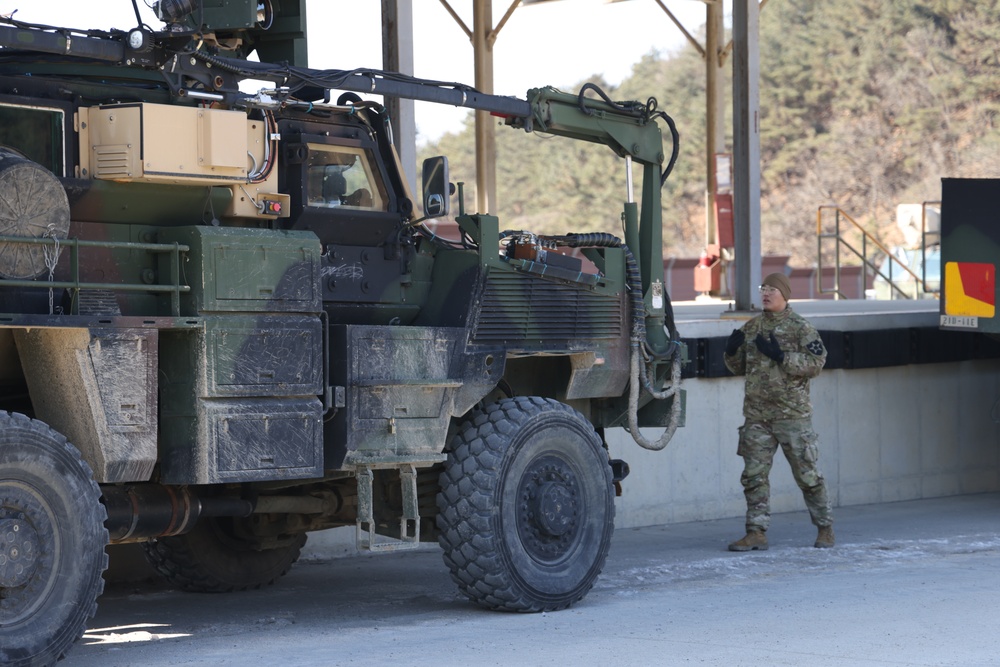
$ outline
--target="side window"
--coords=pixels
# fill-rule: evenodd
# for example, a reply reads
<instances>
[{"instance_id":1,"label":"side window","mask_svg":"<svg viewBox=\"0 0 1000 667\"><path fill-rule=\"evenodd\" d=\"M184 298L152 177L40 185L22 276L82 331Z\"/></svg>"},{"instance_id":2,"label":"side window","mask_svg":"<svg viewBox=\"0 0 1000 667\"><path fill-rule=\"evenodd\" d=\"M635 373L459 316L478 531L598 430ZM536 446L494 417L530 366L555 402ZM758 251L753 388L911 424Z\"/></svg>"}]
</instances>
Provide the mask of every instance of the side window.
<instances>
[{"instance_id":1,"label":"side window","mask_svg":"<svg viewBox=\"0 0 1000 667\"><path fill-rule=\"evenodd\" d=\"M373 168L368 152L361 148L315 144L308 144L309 154L307 165L307 202L309 206L332 208L337 207L347 207L355 209L382 211L387 210L386 190L377 171Z\"/></svg>"},{"instance_id":2,"label":"side window","mask_svg":"<svg viewBox=\"0 0 1000 667\"><path fill-rule=\"evenodd\" d=\"M65 175L63 152L64 152L64 113L61 109L1 104L0 109L0 145L13 149L28 159L38 163L58 176Z\"/></svg>"}]
</instances>

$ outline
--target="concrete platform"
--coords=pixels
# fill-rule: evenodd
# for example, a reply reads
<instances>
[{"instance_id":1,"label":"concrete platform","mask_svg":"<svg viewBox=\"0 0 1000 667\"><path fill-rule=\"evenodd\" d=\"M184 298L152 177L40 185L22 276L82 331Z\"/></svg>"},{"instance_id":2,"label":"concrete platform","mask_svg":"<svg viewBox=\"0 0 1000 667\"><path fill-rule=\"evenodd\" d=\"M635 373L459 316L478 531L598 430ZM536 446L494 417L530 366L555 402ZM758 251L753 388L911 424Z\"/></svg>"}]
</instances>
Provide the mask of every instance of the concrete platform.
<instances>
[{"instance_id":1,"label":"concrete platform","mask_svg":"<svg viewBox=\"0 0 1000 667\"><path fill-rule=\"evenodd\" d=\"M939 302L935 300L807 300L791 299L790 304L794 310L808 319L818 330L845 331L857 331L893 328L938 327ZM683 338L694 338L724 336L760 312L738 312L733 310L731 301L711 300L677 302L673 304L675 318L679 332Z\"/></svg>"},{"instance_id":2,"label":"concrete platform","mask_svg":"<svg viewBox=\"0 0 1000 667\"><path fill-rule=\"evenodd\" d=\"M820 463L835 507L970 493L1000 491L1000 364L995 345L980 334L939 331L939 301L791 300L791 307L828 335L828 367L810 384L815 428L820 438ZM730 376L721 362L726 336L754 313L733 313L728 301L693 301L673 304L679 335L688 342L689 362L683 385L687 393L686 425L677 431L665 452L642 451L622 429L611 429L606 433L612 456L628 461L633 472L623 483L624 494L618 501L618 526L631 527L738 516L746 510L739 479L743 461L736 455L737 429L742 423L743 379ZM781 455L777 455L772 476L772 508L785 512L801 506L802 498ZM647 440L657 440L658 430L643 430ZM989 351L972 337L994 345Z\"/></svg>"}]
</instances>

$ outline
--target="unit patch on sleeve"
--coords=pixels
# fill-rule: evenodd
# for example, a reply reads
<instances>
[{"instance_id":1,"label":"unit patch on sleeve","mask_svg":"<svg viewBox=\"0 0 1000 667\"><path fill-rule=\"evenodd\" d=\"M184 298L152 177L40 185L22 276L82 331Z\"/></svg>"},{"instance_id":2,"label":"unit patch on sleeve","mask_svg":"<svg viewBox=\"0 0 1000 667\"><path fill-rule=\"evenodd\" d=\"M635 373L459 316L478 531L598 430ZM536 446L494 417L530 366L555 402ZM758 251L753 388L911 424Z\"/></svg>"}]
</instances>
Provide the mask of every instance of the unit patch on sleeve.
<instances>
[{"instance_id":1,"label":"unit patch on sleeve","mask_svg":"<svg viewBox=\"0 0 1000 667\"><path fill-rule=\"evenodd\" d=\"M806 345L809 352L813 354L818 356L822 354L824 350L823 344L820 339L815 339Z\"/></svg>"}]
</instances>

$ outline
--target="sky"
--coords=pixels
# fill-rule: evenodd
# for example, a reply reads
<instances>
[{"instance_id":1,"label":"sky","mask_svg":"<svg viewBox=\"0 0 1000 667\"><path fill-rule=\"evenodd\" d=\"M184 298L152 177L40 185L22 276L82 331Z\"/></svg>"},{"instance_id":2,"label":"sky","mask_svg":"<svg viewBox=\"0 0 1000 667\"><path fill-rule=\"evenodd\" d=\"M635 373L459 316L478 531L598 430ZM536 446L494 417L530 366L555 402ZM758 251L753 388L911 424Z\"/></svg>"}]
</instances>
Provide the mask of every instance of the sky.
<instances>
[{"instance_id":1,"label":"sky","mask_svg":"<svg viewBox=\"0 0 1000 667\"><path fill-rule=\"evenodd\" d=\"M501 31L494 46L494 93L523 97L528 89L550 85L566 90L596 73L615 86L630 74L632 66L648 53L671 54L685 45L686 39L655 0L631 0L609 3L605 0L562 0L518 7ZM310 67L325 69L381 68L381 2L377 0L306 0ZM469 38L438 0L412 0L414 27L414 73L417 77L474 84L473 51ZM135 19L130 0L0 0L0 13L6 14L16 9L18 20L83 29L134 28ZM459 131L468 110L428 103L416 103L417 143L435 140L447 131ZM700 0L661 0L692 35L697 34L705 19L705 4ZM448 0L468 28L472 26L472 0ZM508 0L493 0L493 21L496 26L510 5ZM161 26L150 10L144 9L144 20L155 29ZM141 8L147 0L138 0Z\"/></svg>"}]
</instances>

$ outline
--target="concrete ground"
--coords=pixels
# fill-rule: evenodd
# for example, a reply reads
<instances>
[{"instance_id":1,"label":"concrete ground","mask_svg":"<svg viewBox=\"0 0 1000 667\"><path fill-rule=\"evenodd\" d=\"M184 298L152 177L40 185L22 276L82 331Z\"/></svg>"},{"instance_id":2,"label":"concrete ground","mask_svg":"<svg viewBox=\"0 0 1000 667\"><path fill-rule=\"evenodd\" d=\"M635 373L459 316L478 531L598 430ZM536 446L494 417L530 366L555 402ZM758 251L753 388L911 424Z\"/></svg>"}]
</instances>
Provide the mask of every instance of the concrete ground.
<instances>
[{"instance_id":1,"label":"concrete ground","mask_svg":"<svg viewBox=\"0 0 1000 667\"><path fill-rule=\"evenodd\" d=\"M737 554L726 551L726 543L742 535L742 519L736 518L617 531L605 572L584 601L563 612L527 615L480 611L458 595L435 547L399 554L332 559L312 555L299 563L279 584L262 591L219 596L176 593L161 584L109 585L88 632L63 663L67 667L144 665L381 665L638 665L983 666L1000 664L1000 493L837 508L837 548L821 551L811 547L815 532L803 510L773 517L769 551Z\"/></svg>"}]
</instances>

